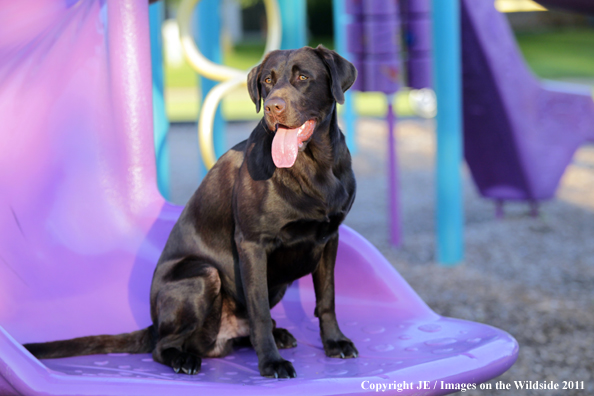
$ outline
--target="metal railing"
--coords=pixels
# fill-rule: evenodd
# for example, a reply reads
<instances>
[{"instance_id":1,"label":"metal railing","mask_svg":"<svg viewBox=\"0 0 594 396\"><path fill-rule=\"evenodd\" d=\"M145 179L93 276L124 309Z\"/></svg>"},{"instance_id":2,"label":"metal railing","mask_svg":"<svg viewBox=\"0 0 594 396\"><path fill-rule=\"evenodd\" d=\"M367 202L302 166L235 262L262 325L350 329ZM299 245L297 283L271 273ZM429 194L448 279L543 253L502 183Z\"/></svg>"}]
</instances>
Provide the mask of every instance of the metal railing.
<instances>
[{"instance_id":1,"label":"metal railing","mask_svg":"<svg viewBox=\"0 0 594 396\"><path fill-rule=\"evenodd\" d=\"M195 43L191 28L191 21L194 9L200 0L183 0L179 7L177 19L180 31L180 38L186 59L191 66L200 74L209 79L222 82L212 88L202 103L198 124L198 136L200 151L205 165L209 170L216 161L213 139L213 126L216 110L220 102L225 95L237 87L247 85L247 75L249 71L244 71L212 62L202 55ZM277 0L264 0L267 17L267 40L263 57L269 52L280 48L282 31L280 11Z\"/></svg>"}]
</instances>

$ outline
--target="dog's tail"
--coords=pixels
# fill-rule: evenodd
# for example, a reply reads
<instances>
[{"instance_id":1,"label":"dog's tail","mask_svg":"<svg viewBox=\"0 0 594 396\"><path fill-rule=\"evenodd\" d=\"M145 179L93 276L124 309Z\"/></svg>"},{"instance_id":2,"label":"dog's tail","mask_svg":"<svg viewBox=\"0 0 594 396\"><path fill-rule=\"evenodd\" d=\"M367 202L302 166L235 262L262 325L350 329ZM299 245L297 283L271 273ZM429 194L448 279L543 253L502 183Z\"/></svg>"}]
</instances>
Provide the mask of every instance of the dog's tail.
<instances>
[{"instance_id":1,"label":"dog's tail","mask_svg":"<svg viewBox=\"0 0 594 396\"><path fill-rule=\"evenodd\" d=\"M47 359L97 354L118 353L151 353L155 346L156 338L153 325L147 328L129 333L114 335L108 335L90 336L58 341L39 343L31 343L22 345L38 359Z\"/></svg>"}]
</instances>

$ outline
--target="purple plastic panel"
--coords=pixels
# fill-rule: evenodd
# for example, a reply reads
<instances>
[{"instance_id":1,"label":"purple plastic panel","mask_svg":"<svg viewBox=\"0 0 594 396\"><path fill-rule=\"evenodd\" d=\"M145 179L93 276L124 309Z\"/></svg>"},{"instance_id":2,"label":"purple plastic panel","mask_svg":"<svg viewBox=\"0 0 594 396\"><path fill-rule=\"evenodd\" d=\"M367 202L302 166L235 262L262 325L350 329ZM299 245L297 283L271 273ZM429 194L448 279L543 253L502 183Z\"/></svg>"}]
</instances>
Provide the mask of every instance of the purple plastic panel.
<instances>
[{"instance_id":1,"label":"purple plastic panel","mask_svg":"<svg viewBox=\"0 0 594 396\"><path fill-rule=\"evenodd\" d=\"M355 16L360 17L364 15L367 16L382 16L396 14L397 12L397 0L346 0L346 4L345 9L346 13Z\"/></svg>"},{"instance_id":2,"label":"purple plastic panel","mask_svg":"<svg viewBox=\"0 0 594 396\"><path fill-rule=\"evenodd\" d=\"M392 15L397 14L397 0L363 0L362 13L367 16L375 16L373 15L381 16Z\"/></svg>"},{"instance_id":3,"label":"purple plastic panel","mask_svg":"<svg viewBox=\"0 0 594 396\"><path fill-rule=\"evenodd\" d=\"M428 88L432 87L433 74L432 65L431 0L403 0L400 5L401 15L403 22L402 29L406 45L407 53L406 67L407 73L407 86L417 89Z\"/></svg>"},{"instance_id":4,"label":"purple plastic panel","mask_svg":"<svg viewBox=\"0 0 594 396\"><path fill-rule=\"evenodd\" d=\"M358 72L357 78L351 89L361 91L365 90L365 76L363 72L364 70L364 59L363 55L357 54L353 54L350 60L356 68Z\"/></svg>"},{"instance_id":5,"label":"purple plastic panel","mask_svg":"<svg viewBox=\"0 0 594 396\"><path fill-rule=\"evenodd\" d=\"M433 0L400 0L402 1L406 3L407 3L408 11L411 13L415 14L419 14L430 13L432 8L431 5L431 1Z\"/></svg>"},{"instance_id":6,"label":"purple plastic panel","mask_svg":"<svg viewBox=\"0 0 594 396\"><path fill-rule=\"evenodd\" d=\"M364 91L377 91L389 94L397 91L399 87L400 69L398 60L389 55L379 55L375 56L367 56L363 62L363 75Z\"/></svg>"},{"instance_id":7,"label":"purple plastic panel","mask_svg":"<svg viewBox=\"0 0 594 396\"><path fill-rule=\"evenodd\" d=\"M432 79L431 79L433 68L433 61L431 55L426 57L418 58L412 58L407 61L407 74L408 86L415 89L420 89L432 86Z\"/></svg>"},{"instance_id":8,"label":"purple plastic panel","mask_svg":"<svg viewBox=\"0 0 594 396\"><path fill-rule=\"evenodd\" d=\"M363 23L359 21L357 21L347 24L347 46L348 52L354 55L362 55L365 47L364 43L365 37L363 31Z\"/></svg>"},{"instance_id":9,"label":"purple plastic panel","mask_svg":"<svg viewBox=\"0 0 594 396\"><path fill-rule=\"evenodd\" d=\"M0 235L0 395L142 395L249 394L253 395L304 394L314 395L368 393L360 384L365 380L388 383L425 381L480 382L497 376L511 366L517 357L517 342L505 332L485 325L440 317L431 311L373 246L349 228L342 227L336 275L336 309L343 331L355 341L361 356L354 360L329 359L324 356L313 311L315 298L310 277L297 281L273 312L279 324L291 330L300 346L280 353L294 362L299 378L290 380L272 380L259 377L255 353L251 348L237 350L224 359L206 359L201 373L195 376L176 375L168 368L151 361L149 355L116 354L37 361L20 344L97 334L116 334L149 326L149 289L153 270L171 229L182 209L165 202L157 190L152 130L149 38L147 2L132 0L85 0L61 2L50 0L21 0L0 9L5 34L0 35L0 140ZM425 394L445 394L447 390L435 389ZM419 393L409 389L400 394Z\"/></svg>"},{"instance_id":10,"label":"purple plastic panel","mask_svg":"<svg viewBox=\"0 0 594 396\"><path fill-rule=\"evenodd\" d=\"M40 341L98 333L117 333L150 324L146 301L155 260L169 231L157 227L160 216L167 219L155 182L154 145L152 139L152 98L147 2L82 0L74 4L50 0L23 0L0 8L4 32L0 37L0 116L2 120L0 154L0 324L20 342ZM139 276L143 283L130 282Z\"/></svg>"},{"instance_id":11,"label":"purple plastic panel","mask_svg":"<svg viewBox=\"0 0 594 396\"><path fill-rule=\"evenodd\" d=\"M541 83L534 76L524 62L505 17L496 11L491 1L462 0L462 24L464 127L465 156L479 190L483 196L496 199L538 200L551 198L565 169L578 146L588 140L594 140L594 105L589 88L559 83Z\"/></svg>"},{"instance_id":12,"label":"purple plastic panel","mask_svg":"<svg viewBox=\"0 0 594 396\"><path fill-rule=\"evenodd\" d=\"M363 12L363 0L344 0L346 1L345 8L346 13L352 15L356 15L354 16L361 15Z\"/></svg>"},{"instance_id":13,"label":"purple plastic panel","mask_svg":"<svg viewBox=\"0 0 594 396\"><path fill-rule=\"evenodd\" d=\"M354 63L359 72L358 81L353 85L353 90L374 91L379 91L389 94L396 92L399 88L398 79L400 75L400 42L397 0L363 0L359 1L351 0L346 3L347 12L353 15L353 22L347 26L347 46L350 53L354 55Z\"/></svg>"},{"instance_id":14,"label":"purple plastic panel","mask_svg":"<svg viewBox=\"0 0 594 396\"><path fill-rule=\"evenodd\" d=\"M377 19L368 18L363 22L364 44L364 48L366 55L387 54L392 54L389 59L396 61L397 59L396 52L399 51L399 30L396 18L387 18Z\"/></svg>"},{"instance_id":15,"label":"purple plastic panel","mask_svg":"<svg viewBox=\"0 0 594 396\"><path fill-rule=\"evenodd\" d=\"M428 52L432 49L431 26L431 21L428 17L428 15L420 15L416 14L411 16L408 21L408 31L410 35L407 44L412 51L424 52Z\"/></svg>"}]
</instances>

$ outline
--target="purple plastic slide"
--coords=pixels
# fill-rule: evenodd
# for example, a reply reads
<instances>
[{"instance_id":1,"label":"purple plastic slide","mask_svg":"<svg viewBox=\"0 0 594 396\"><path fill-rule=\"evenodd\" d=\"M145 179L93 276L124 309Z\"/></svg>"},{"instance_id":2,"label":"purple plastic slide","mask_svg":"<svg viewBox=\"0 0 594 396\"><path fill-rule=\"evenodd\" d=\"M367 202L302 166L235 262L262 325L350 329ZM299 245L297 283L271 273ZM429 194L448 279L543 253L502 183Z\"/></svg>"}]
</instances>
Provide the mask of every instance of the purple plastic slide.
<instances>
[{"instance_id":1,"label":"purple plastic slide","mask_svg":"<svg viewBox=\"0 0 594 396\"><path fill-rule=\"evenodd\" d=\"M506 18L495 9L492 0L462 0L463 99L464 109L464 142L465 156L475 182L482 196L499 200L541 200L553 197L560 179L577 148L586 141L594 141L594 105L591 88L557 82L542 82L537 79L524 62ZM587 0L545 0L543 4L590 13L594 13L594 2Z\"/></svg>"},{"instance_id":2,"label":"purple plastic slide","mask_svg":"<svg viewBox=\"0 0 594 396\"><path fill-rule=\"evenodd\" d=\"M181 208L165 202L157 190L153 140L147 0L23 0L3 2L0 8L0 284L0 395L237 395L315 395L373 393L377 383L394 388L388 393L437 395L454 392L463 384L477 384L503 373L516 361L518 345L508 333L486 325L442 317L431 311L374 247L352 230L343 226L337 264L336 309L344 333L355 341L361 357L347 360L325 358L313 312L315 298L309 276L291 286L282 302L273 310L273 317L296 336L299 346L280 353L294 363L299 378L288 380L265 379L259 375L254 349L239 349L226 358L205 359L199 375L176 374L169 368L153 362L150 355L99 355L39 361L29 354L20 344L95 334L129 332L150 324L148 299L151 277L160 252Z\"/></svg>"}]
</instances>

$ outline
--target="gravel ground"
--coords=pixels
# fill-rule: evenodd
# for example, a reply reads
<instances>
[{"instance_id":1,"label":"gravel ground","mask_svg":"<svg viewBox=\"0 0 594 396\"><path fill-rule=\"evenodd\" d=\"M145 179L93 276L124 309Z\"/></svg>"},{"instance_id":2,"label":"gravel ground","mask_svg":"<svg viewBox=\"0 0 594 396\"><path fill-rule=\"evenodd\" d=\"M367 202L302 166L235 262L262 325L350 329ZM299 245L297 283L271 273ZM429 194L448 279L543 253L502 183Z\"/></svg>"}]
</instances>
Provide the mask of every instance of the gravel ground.
<instances>
[{"instance_id":1,"label":"gravel ground","mask_svg":"<svg viewBox=\"0 0 594 396\"><path fill-rule=\"evenodd\" d=\"M486 323L508 331L520 344L519 358L510 370L492 382L494 389L496 381L552 381L560 384L564 381L584 381L585 390L529 391L467 391L465 395L594 395L594 280L594 145L586 146L578 151L562 180L555 200L542 203L539 217L531 217L528 205L519 203L505 205L505 219L494 219L494 204L478 196L468 172L464 168L465 261L453 268L439 266L435 261L434 210L434 169L435 141L432 121L409 119L400 121L397 132L400 173L403 243L400 248L392 248L388 241L387 191L386 174L386 125L382 120L362 119L358 125L358 151L354 158L354 167L358 182L357 198L346 223L375 244L394 266L433 310L442 315ZM172 201L183 205L197 186L198 164L196 159L195 124L178 124L173 126L170 141L172 153ZM232 143L245 139L255 123L235 123L228 126L228 142Z\"/></svg>"}]
</instances>

